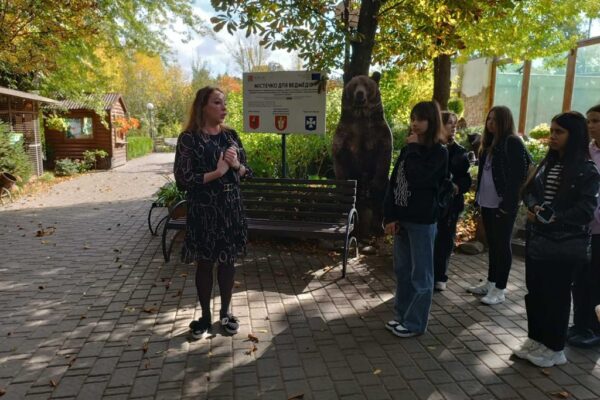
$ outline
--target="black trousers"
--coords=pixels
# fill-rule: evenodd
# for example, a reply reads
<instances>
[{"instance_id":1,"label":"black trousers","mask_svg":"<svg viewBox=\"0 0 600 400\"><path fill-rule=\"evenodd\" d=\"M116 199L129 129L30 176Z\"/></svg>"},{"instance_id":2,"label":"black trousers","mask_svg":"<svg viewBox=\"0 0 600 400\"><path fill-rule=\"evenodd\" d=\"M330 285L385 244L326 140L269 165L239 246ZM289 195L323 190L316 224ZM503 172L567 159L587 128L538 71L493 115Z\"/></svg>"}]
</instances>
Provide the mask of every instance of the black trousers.
<instances>
[{"instance_id":1,"label":"black trousers","mask_svg":"<svg viewBox=\"0 0 600 400\"><path fill-rule=\"evenodd\" d=\"M447 274L450 257L454 248L455 242L456 231L459 213L450 210L446 215L440 218L437 224L437 232L434 247L434 282L447 282L448 278Z\"/></svg>"},{"instance_id":2,"label":"black trousers","mask_svg":"<svg viewBox=\"0 0 600 400\"><path fill-rule=\"evenodd\" d=\"M591 330L600 335L600 324L595 313L595 306L600 304L600 234L592 235L592 246L591 263L578 270L575 276L572 289L574 314L574 324L577 330Z\"/></svg>"},{"instance_id":3,"label":"black trousers","mask_svg":"<svg viewBox=\"0 0 600 400\"><path fill-rule=\"evenodd\" d=\"M583 266L574 266L571 261L550 259L542 260L536 260L526 257L526 284L528 292L525 296L525 301L528 324L528 336L555 351L563 350L566 340L569 319L571 295L571 286L575 275Z\"/></svg>"},{"instance_id":4,"label":"black trousers","mask_svg":"<svg viewBox=\"0 0 600 400\"><path fill-rule=\"evenodd\" d=\"M489 247L489 258L488 281L495 282L497 288L505 290L512 263L512 253L511 244L512 232L517 214L506 214L502 213L496 208L489 208L481 207L482 219Z\"/></svg>"}]
</instances>

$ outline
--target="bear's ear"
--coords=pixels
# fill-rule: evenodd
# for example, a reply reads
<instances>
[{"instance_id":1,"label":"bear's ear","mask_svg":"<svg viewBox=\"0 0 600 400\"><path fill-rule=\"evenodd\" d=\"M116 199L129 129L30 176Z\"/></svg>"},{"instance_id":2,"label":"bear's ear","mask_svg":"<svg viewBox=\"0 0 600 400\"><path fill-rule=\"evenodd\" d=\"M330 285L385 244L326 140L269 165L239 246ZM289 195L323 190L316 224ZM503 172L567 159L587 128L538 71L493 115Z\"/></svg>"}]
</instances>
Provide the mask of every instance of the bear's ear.
<instances>
[{"instance_id":1,"label":"bear's ear","mask_svg":"<svg viewBox=\"0 0 600 400\"><path fill-rule=\"evenodd\" d=\"M373 79L378 85L381 78L381 73L377 71L374 71L371 77L372 81Z\"/></svg>"}]
</instances>

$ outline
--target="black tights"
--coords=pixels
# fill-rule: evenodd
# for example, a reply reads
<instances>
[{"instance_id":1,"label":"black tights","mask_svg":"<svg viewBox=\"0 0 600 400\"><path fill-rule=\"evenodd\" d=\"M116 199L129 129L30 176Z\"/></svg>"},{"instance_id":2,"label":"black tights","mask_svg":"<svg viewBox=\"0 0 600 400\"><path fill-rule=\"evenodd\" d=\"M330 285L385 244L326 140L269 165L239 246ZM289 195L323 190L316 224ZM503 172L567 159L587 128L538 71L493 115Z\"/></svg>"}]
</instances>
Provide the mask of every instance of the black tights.
<instances>
[{"instance_id":1,"label":"black tights","mask_svg":"<svg viewBox=\"0 0 600 400\"><path fill-rule=\"evenodd\" d=\"M202 318L211 321L211 317L210 304L213 286L213 269L214 263L206 261L198 262L195 279L198 296L202 311ZM234 278L235 268L233 264L223 264L219 263L217 267L217 279L219 287L221 299L221 303L220 318L226 317L232 297L232 292L234 284Z\"/></svg>"}]
</instances>

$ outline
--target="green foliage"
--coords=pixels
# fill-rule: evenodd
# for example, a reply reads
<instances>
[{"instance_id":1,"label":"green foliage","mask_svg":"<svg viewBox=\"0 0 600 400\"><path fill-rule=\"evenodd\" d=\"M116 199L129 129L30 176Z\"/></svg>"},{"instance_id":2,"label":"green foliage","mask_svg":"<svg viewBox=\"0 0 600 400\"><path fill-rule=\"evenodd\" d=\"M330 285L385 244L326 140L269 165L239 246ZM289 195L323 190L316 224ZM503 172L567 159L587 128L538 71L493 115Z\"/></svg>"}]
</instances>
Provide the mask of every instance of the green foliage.
<instances>
[{"instance_id":1,"label":"green foliage","mask_svg":"<svg viewBox=\"0 0 600 400\"><path fill-rule=\"evenodd\" d=\"M544 123L541 124L535 127L528 133L528 137L535 139L549 138L550 134L550 128L548 124Z\"/></svg>"},{"instance_id":2,"label":"green foliage","mask_svg":"<svg viewBox=\"0 0 600 400\"><path fill-rule=\"evenodd\" d=\"M152 152L153 146L153 142L151 138L147 137L143 137L128 137L127 142L127 158L128 160L142 156Z\"/></svg>"},{"instance_id":3,"label":"green foliage","mask_svg":"<svg viewBox=\"0 0 600 400\"><path fill-rule=\"evenodd\" d=\"M524 142L526 147L532 158L535 164L539 164L540 162L545 156L548 150L547 145L543 142L537 139L530 138Z\"/></svg>"},{"instance_id":4,"label":"green foliage","mask_svg":"<svg viewBox=\"0 0 600 400\"><path fill-rule=\"evenodd\" d=\"M54 174L50 172L47 171L42 174L42 175L38 177L38 180L44 182L50 182L54 180L55 178Z\"/></svg>"},{"instance_id":5,"label":"green foliage","mask_svg":"<svg viewBox=\"0 0 600 400\"><path fill-rule=\"evenodd\" d=\"M97 160L106 158L109 153L104 150L95 149L93 150L87 150L83 152L83 162L90 170L93 166L93 169L97 169Z\"/></svg>"},{"instance_id":6,"label":"green foliage","mask_svg":"<svg viewBox=\"0 0 600 400\"><path fill-rule=\"evenodd\" d=\"M431 69L399 68L393 68L384 72L379 85L386 119L394 131L395 126L403 126L409 123L410 112L413 106L421 101L431 100L433 93L433 82Z\"/></svg>"},{"instance_id":7,"label":"green foliage","mask_svg":"<svg viewBox=\"0 0 600 400\"><path fill-rule=\"evenodd\" d=\"M63 158L65 159L56 160L55 165L55 176L70 176L87 171L87 167L82 161L75 159Z\"/></svg>"},{"instance_id":8,"label":"green foliage","mask_svg":"<svg viewBox=\"0 0 600 400\"><path fill-rule=\"evenodd\" d=\"M186 191L180 191L174 181L167 177L168 182L161 187L156 193L155 203L160 206L169 207L175 204L180 201L185 199L186 195Z\"/></svg>"},{"instance_id":9,"label":"green foliage","mask_svg":"<svg viewBox=\"0 0 600 400\"><path fill-rule=\"evenodd\" d=\"M56 114L52 114L46 118L45 121L46 126L50 129L60 132L67 132L69 125L65 118L60 117Z\"/></svg>"},{"instance_id":10,"label":"green foliage","mask_svg":"<svg viewBox=\"0 0 600 400\"><path fill-rule=\"evenodd\" d=\"M462 115L464 111L464 102L462 98L456 97L458 98L453 98L449 99L448 104L448 110L453 112L460 118Z\"/></svg>"},{"instance_id":11,"label":"green foliage","mask_svg":"<svg viewBox=\"0 0 600 400\"><path fill-rule=\"evenodd\" d=\"M166 123L160 127L159 126L158 135L160 137L171 138L175 138L179 136L179 135L182 131L182 126L181 122L177 121L169 123Z\"/></svg>"},{"instance_id":12,"label":"green foliage","mask_svg":"<svg viewBox=\"0 0 600 400\"><path fill-rule=\"evenodd\" d=\"M107 1L80 0L64 1L46 1L13 0L2 3L0 25L0 84L8 84L26 90L41 78L41 88L48 94L72 96L86 92L103 92L110 80L103 72L103 62L99 53L114 54L129 50L142 51L155 54L166 54L168 50L166 28L178 22L189 35L192 31L205 34L205 26L195 13L189 0L167 0L157 1L135 0Z\"/></svg>"},{"instance_id":13,"label":"green foliage","mask_svg":"<svg viewBox=\"0 0 600 400\"><path fill-rule=\"evenodd\" d=\"M0 121L0 172L7 172L21 179L20 183L26 183L29 179L31 175L32 167L24 148L22 140L14 142L10 126Z\"/></svg>"}]
</instances>

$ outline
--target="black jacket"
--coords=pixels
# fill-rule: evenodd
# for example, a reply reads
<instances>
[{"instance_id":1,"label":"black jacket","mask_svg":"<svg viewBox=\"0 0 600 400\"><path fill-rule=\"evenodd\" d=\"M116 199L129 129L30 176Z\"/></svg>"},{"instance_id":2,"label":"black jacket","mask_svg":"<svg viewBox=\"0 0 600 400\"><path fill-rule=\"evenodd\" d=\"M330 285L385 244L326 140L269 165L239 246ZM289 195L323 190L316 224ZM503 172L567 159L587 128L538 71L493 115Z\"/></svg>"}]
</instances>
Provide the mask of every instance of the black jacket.
<instances>
[{"instance_id":1,"label":"black jacket","mask_svg":"<svg viewBox=\"0 0 600 400\"><path fill-rule=\"evenodd\" d=\"M412 142L402 149L395 165L387 187L384 203L384 224L396 221L401 221L425 224L435 224L439 211L438 200L438 189L447 172L448 152L444 146L438 143L429 148ZM401 180L406 180L402 195L403 199L400 204L396 204L399 173Z\"/></svg>"},{"instance_id":2,"label":"black jacket","mask_svg":"<svg viewBox=\"0 0 600 400\"><path fill-rule=\"evenodd\" d=\"M521 138L515 135L509 135L495 145L492 149L492 175L497 194L502 198L499 207L502 211L512 214L516 214L519 204L519 192L524 182L527 177L527 173L530 162L530 157ZM479 191L482 173L484 167L486 162L487 152L483 152L480 158L477 179L477 191Z\"/></svg>"},{"instance_id":3,"label":"black jacket","mask_svg":"<svg viewBox=\"0 0 600 400\"><path fill-rule=\"evenodd\" d=\"M576 230L587 230L589 222L594 218L594 214L598 201L598 193L600 186L600 175L593 161L587 160L580 164L574 180L570 183L568 191L562 195L555 197L552 207L555 211L556 222L545 225L545 229ZM541 205L544 201L545 166L542 166L537 172L533 180L524 192L523 197L526 206L532 211L535 205Z\"/></svg>"},{"instance_id":4,"label":"black jacket","mask_svg":"<svg viewBox=\"0 0 600 400\"><path fill-rule=\"evenodd\" d=\"M464 193L468 192L472 183L472 179L469 173L470 162L469 162L466 149L454 141L453 143L447 146L449 163L448 161L448 166L452 181L458 188L458 194L454 196L449 210L451 214L458 214L464 210Z\"/></svg>"}]
</instances>

